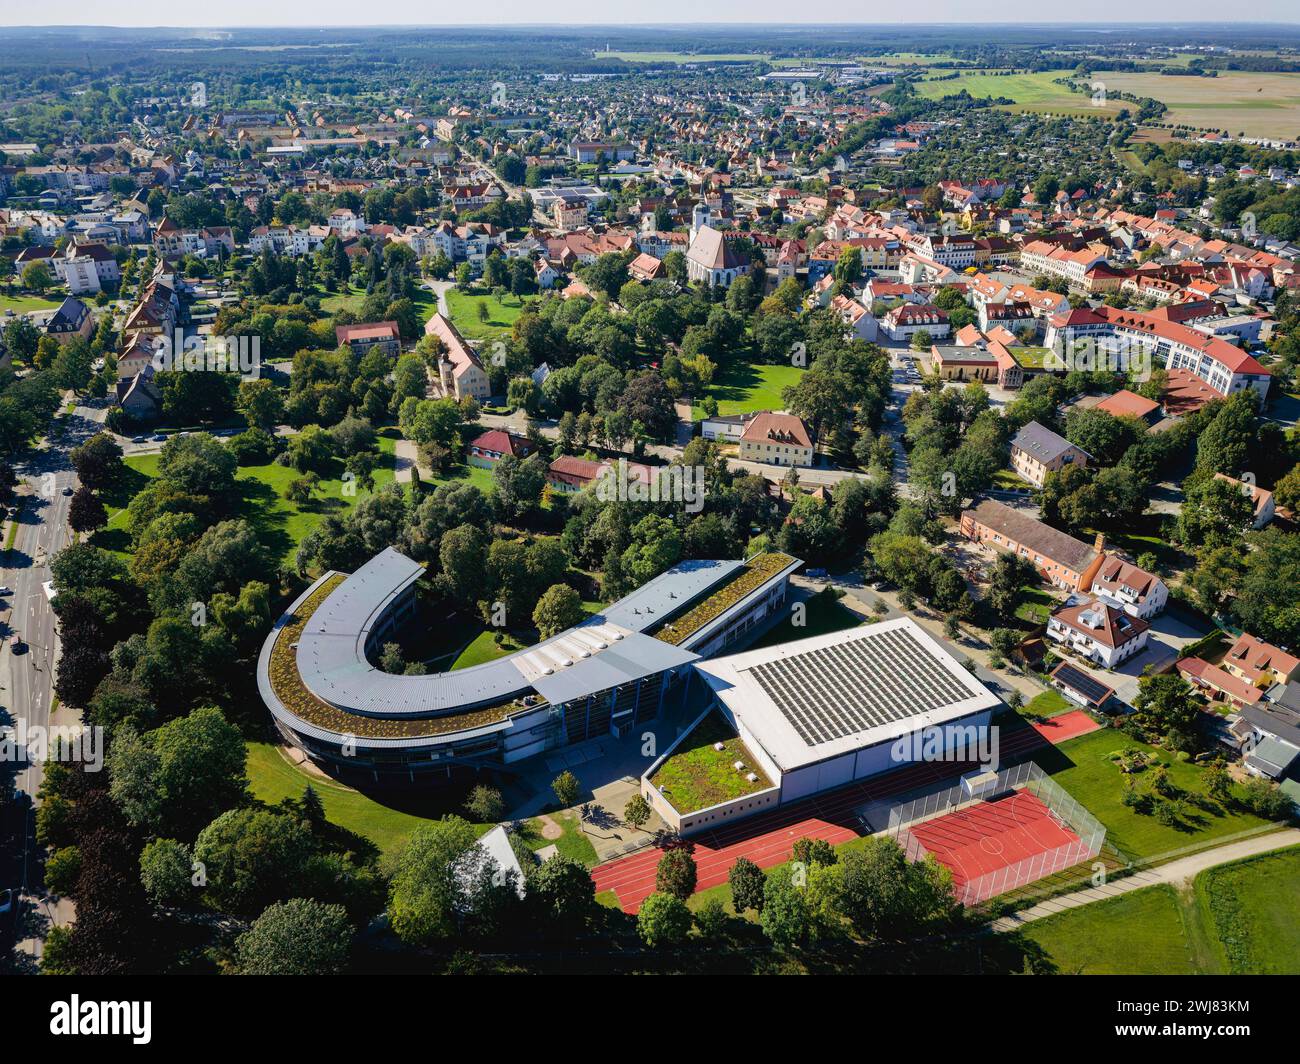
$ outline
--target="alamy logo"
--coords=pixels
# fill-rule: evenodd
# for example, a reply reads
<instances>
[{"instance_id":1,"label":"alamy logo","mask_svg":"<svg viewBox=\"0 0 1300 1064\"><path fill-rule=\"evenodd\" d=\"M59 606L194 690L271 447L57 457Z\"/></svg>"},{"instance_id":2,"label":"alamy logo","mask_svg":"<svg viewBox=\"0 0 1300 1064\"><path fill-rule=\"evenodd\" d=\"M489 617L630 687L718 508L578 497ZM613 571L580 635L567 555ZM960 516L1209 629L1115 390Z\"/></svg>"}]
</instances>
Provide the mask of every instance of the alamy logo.
<instances>
[{"instance_id":1,"label":"alamy logo","mask_svg":"<svg viewBox=\"0 0 1300 1064\"><path fill-rule=\"evenodd\" d=\"M131 1036L133 1043L139 1045L148 1044L151 1039L151 1001L83 1001L74 993L69 1001L56 1001L51 1003L50 1033L54 1035L90 1035Z\"/></svg>"},{"instance_id":2,"label":"alamy logo","mask_svg":"<svg viewBox=\"0 0 1300 1064\"><path fill-rule=\"evenodd\" d=\"M945 762L976 761L982 766L996 771L999 761L999 727L987 725L982 726L950 724L949 725L924 727L899 738L891 747L891 760L897 764L916 762Z\"/></svg>"}]
</instances>

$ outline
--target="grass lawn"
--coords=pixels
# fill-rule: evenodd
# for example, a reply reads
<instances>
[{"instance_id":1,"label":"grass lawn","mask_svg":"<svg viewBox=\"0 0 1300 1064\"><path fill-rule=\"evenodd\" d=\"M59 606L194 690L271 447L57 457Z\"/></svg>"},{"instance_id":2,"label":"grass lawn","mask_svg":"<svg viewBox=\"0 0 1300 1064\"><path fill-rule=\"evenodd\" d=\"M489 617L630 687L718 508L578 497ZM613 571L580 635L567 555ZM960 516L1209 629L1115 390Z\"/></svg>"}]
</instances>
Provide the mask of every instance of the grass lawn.
<instances>
[{"instance_id":1,"label":"grass lawn","mask_svg":"<svg viewBox=\"0 0 1300 1064\"><path fill-rule=\"evenodd\" d=\"M524 648L528 645L517 640L510 632L484 628L459 654L450 667L451 671L467 668L501 658ZM498 633L502 638L497 641Z\"/></svg>"},{"instance_id":2,"label":"grass lawn","mask_svg":"<svg viewBox=\"0 0 1300 1064\"><path fill-rule=\"evenodd\" d=\"M1224 970L1236 974L1300 974L1300 911L1295 904L1296 886L1300 881L1300 846L1203 871L1194 882L1197 904L1222 951Z\"/></svg>"},{"instance_id":3,"label":"grass lawn","mask_svg":"<svg viewBox=\"0 0 1300 1064\"><path fill-rule=\"evenodd\" d=\"M583 830L577 813L568 810L549 814L550 818L561 825L563 833L559 838L547 839L542 834L543 825L540 818L535 817L523 822L519 834L531 850L537 851L554 843L559 854L572 859L591 869L597 862L596 851Z\"/></svg>"},{"instance_id":4,"label":"grass lawn","mask_svg":"<svg viewBox=\"0 0 1300 1064\"><path fill-rule=\"evenodd\" d=\"M1033 697L1022 709L1021 713L1026 716L1039 717L1050 717L1079 708L1070 702L1056 690L1047 690Z\"/></svg>"},{"instance_id":5,"label":"grass lawn","mask_svg":"<svg viewBox=\"0 0 1300 1064\"><path fill-rule=\"evenodd\" d=\"M320 796L329 820L370 839L383 853L391 853L405 844L416 828L449 813L464 814L459 806L464 797L459 791L422 797L424 805L418 813L394 808L334 781L304 771L284 758L277 747L264 742L249 742L247 768L252 795L271 805L287 797L299 797L309 782ZM491 824L475 825L480 835L491 828Z\"/></svg>"},{"instance_id":6,"label":"grass lawn","mask_svg":"<svg viewBox=\"0 0 1300 1064\"><path fill-rule=\"evenodd\" d=\"M716 711L706 716L657 770L651 780L680 813L694 812L768 788L772 785L737 735ZM737 771L732 765L738 760L745 763L745 771ZM748 781L747 776L751 772L759 776L755 782ZM713 748L718 741L724 746L721 752Z\"/></svg>"},{"instance_id":7,"label":"grass lawn","mask_svg":"<svg viewBox=\"0 0 1300 1064\"><path fill-rule=\"evenodd\" d=\"M1067 974L1132 974L1136 975L1197 974L1198 968L1184 915L1184 907L1174 887L1162 884L1073 909L1026 925L1020 932L1021 938L1035 944L1058 971Z\"/></svg>"},{"instance_id":8,"label":"grass lawn","mask_svg":"<svg viewBox=\"0 0 1300 1064\"><path fill-rule=\"evenodd\" d=\"M469 340L488 339L509 331L527 303L538 296L508 296L501 300L485 291L480 294L468 293L457 288L449 288L446 293L447 306L453 323L462 336ZM485 304L488 310L487 321L479 321L477 310L479 303Z\"/></svg>"},{"instance_id":9,"label":"grass lawn","mask_svg":"<svg viewBox=\"0 0 1300 1064\"><path fill-rule=\"evenodd\" d=\"M999 469L994 475L994 486L1000 489L1018 491L1031 490L1033 487L1009 469Z\"/></svg>"},{"instance_id":10,"label":"grass lawn","mask_svg":"<svg viewBox=\"0 0 1300 1064\"><path fill-rule=\"evenodd\" d=\"M0 315L9 310L13 310L15 315L29 313L35 311L54 309L62 304L62 297L50 298L33 295L0 295Z\"/></svg>"},{"instance_id":11,"label":"grass lawn","mask_svg":"<svg viewBox=\"0 0 1300 1064\"><path fill-rule=\"evenodd\" d=\"M242 516L252 524L279 560L290 560L303 538L327 513L340 513L351 508L364 492L345 496L342 463L335 461L328 476L323 476L312 501L301 506L284 498L283 493L288 484L300 475L293 468L274 464L240 467L235 478L243 494L235 516ZM126 483L105 500L109 516L108 527L96 533L93 541L98 545L121 554L128 552L129 542L125 526L127 504L158 472L159 454L129 456L124 461L131 474ZM376 490L380 490L394 478L392 465L380 465L374 472Z\"/></svg>"},{"instance_id":12,"label":"grass lawn","mask_svg":"<svg viewBox=\"0 0 1300 1064\"><path fill-rule=\"evenodd\" d=\"M1155 749L1113 729L1105 728L1039 752L1034 758L1045 771L1093 814L1107 829L1107 841L1133 859L1156 858L1184 848L1200 848L1211 841L1266 826L1267 822L1233 806L1223 806L1204 794L1204 767L1178 760L1165 750L1155 751L1173 783L1186 792L1182 812L1174 826L1163 825L1152 815L1142 815L1122 804L1126 777L1108 755L1130 748L1149 752ZM1131 777L1139 789L1148 791L1154 766Z\"/></svg>"},{"instance_id":13,"label":"grass lawn","mask_svg":"<svg viewBox=\"0 0 1300 1064\"><path fill-rule=\"evenodd\" d=\"M719 415L731 415L762 410L781 410L786 407L781 395L785 388L799 382L803 369L789 365L760 365L740 364L731 366L715 377L706 393L717 400ZM701 420L705 415L702 407L696 403L692 415L695 420Z\"/></svg>"},{"instance_id":14,"label":"grass lawn","mask_svg":"<svg viewBox=\"0 0 1300 1064\"><path fill-rule=\"evenodd\" d=\"M1015 612L1016 618L1032 626L1046 625L1052 611L1061 603L1041 587L1027 586L1021 589L1022 599Z\"/></svg>"}]
</instances>

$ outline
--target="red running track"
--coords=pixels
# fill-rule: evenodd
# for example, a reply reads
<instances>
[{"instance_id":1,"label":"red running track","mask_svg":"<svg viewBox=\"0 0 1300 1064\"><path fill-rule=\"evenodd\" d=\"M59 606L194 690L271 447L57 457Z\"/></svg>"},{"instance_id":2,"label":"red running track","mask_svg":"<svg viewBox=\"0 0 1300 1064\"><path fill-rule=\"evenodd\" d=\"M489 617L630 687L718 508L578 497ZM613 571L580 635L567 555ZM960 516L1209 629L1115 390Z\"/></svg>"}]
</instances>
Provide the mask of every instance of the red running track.
<instances>
[{"instance_id":1,"label":"red running track","mask_svg":"<svg viewBox=\"0 0 1300 1064\"><path fill-rule=\"evenodd\" d=\"M1050 743L1057 744L1100 729L1101 725L1083 710L1073 710L1041 721L1032 723L1031 727Z\"/></svg>"},{"instance_id":2,"label":"red running track","mask_svg":"<svg viewBox=\"0 0 1300 1064\"><path fill-rule=\"evenodd\" d=\"M910 764L892 771L815 795L689 837L697 869L697 892L725 883L731 866L743 855L764 869L789 861L794 842L803 837L821 838L835 845L865 833L855 811L863 805L948 781L979 766L972 762L931 762ZM655 891L655 872L664 848L655 846L595 867L591 873L597 891L613 890L624 912L636 913L643 900ZM1004 764L1043 745L1042 735L1030 727L1015 728L1000 738L1000 758Z\"/></svg>"}]
</instances>

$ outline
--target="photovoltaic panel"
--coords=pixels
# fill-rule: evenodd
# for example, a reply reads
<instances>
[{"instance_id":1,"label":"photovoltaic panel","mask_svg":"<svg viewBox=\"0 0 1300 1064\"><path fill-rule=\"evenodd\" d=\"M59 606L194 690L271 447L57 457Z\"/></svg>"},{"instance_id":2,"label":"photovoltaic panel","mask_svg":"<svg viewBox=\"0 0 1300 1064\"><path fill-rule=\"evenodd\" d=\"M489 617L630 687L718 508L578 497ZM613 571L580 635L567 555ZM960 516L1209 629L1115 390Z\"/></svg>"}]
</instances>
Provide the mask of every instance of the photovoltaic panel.
<instances>
[{"instance_id":1,"label":"photovoltaic panel","mask_svg":"<svg viewBox=\"0 0 1300 1064\"><path fill-rule=\"evenodd\" d=\"M806 744L814 746L970 699L973 693L907 630L895 628L787 657L753 665L747 670Z\"/></svg>"}]
</instances>

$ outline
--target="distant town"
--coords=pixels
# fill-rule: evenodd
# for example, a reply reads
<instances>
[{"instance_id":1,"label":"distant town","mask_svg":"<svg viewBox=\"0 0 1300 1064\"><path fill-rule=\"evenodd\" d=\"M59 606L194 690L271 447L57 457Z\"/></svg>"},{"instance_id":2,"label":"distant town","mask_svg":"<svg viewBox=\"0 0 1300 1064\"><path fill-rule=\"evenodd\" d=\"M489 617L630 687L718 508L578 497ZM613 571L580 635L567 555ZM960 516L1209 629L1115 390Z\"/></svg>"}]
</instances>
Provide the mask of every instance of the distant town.
<instances>
[{"instance_id":1,"label":"distant town","mask_svg":"<svg viewBox=\"0 0 1300 1064\"><path fill-rule=\"evenodd\" d=\"M1239 26L1166 28L945 27L239 30L0 29L0 972L70 975L453 973L1299 974L1300 961L1300 29Z\"/></svg>"}]
</instances>

